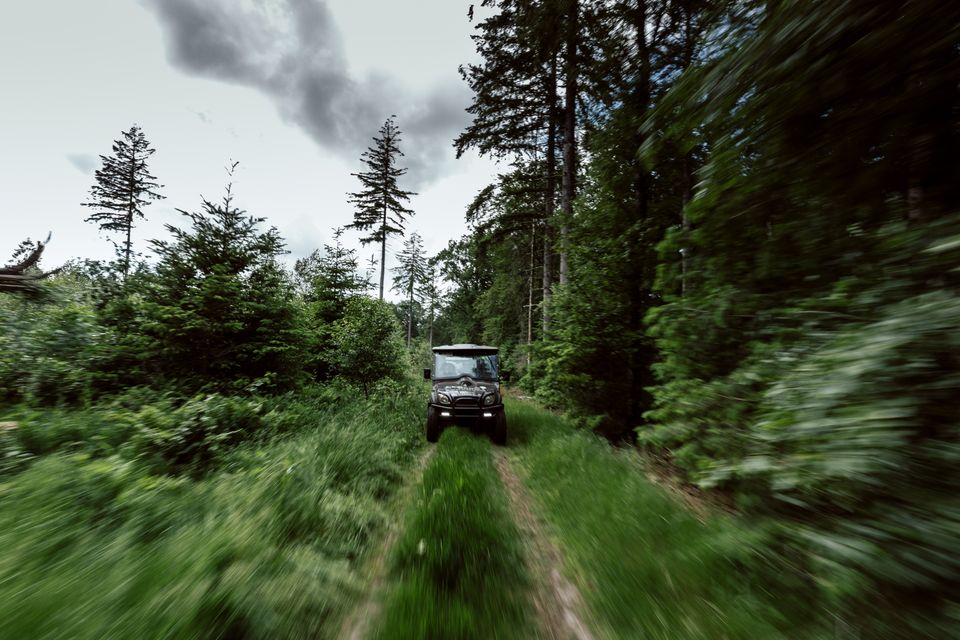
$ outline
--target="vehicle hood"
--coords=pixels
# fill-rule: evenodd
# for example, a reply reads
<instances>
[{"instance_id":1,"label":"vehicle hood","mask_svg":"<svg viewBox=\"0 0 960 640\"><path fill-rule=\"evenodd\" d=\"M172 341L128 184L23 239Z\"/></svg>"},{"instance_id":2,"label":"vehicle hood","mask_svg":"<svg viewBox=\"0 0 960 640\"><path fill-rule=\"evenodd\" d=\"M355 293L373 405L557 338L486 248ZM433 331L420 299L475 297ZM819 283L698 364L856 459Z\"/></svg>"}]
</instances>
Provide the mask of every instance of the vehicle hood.
<instances>
[{"instance_id":1,"label":"vehicle hood","mask_svg":"<svg viewBox=\"0 0 960 640\"><path fill-rule=\"evenodd\" d=\"M448 394L451 398L460 397L481 397L489 393L498 391L500 385L496 382L490 381L475 381L469 378L462 378L455 380L436 382L433 387L435 392Z\"/></svg>"}]
</instances>

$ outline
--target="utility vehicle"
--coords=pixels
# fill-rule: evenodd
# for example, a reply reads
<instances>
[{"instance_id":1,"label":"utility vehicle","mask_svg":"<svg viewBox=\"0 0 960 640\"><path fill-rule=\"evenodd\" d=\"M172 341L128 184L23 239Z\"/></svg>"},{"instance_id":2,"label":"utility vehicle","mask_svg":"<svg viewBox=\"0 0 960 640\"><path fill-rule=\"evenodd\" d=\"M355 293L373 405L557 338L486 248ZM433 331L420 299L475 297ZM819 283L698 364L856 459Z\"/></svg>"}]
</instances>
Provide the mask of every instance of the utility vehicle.
<instances>
[{"instance_id":1,"label":"utility vehicle","mask_svg":"<svg viewBox=\"0 0 960 640\"><path fill-rule=\"evenodd\" d=\"M468 424L476 425L489 432L494 443L500 445L506 445L507 423L501 396L498 351L496 347L471 344L455 344L433 347L433 369L424 369L424 379L433 381L431 393L427 406L426 433L428 442L436 442L445 426L452 424Z\"/></svg>"}]
</instances>

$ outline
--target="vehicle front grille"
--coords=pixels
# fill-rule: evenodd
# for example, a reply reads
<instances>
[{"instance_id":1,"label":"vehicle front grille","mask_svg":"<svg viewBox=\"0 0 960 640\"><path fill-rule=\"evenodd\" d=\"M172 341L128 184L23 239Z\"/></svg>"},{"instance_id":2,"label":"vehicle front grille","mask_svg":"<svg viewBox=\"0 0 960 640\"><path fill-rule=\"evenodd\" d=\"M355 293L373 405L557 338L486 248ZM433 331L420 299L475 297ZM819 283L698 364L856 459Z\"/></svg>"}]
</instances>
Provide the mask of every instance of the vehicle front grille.
<instances>
[{"instance_id":1,"label":"vehicle front grille","mask_svg":"<svg viewBox=\"0 0 960 640\"><path fill-rule=\"evenodd\" d=\"M463 398L457 398L455 403L457 407L479 407L479 399L474 397L465 397Z\"/></svg>"}]
</instances>

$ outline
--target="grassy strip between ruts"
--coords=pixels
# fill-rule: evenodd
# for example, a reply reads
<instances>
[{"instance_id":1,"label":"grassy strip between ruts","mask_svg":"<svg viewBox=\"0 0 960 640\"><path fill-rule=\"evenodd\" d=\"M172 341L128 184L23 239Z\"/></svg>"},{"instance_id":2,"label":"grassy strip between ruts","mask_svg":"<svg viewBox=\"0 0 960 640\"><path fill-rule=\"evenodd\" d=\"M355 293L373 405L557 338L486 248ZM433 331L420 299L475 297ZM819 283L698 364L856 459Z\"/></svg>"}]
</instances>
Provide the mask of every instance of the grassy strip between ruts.
<instances>
[{"instance_id":1,"label":"grassy strip between ruts","mask_svg":"<svg viewBox=\"0 0 960 640\"><path fill-rule=\"evenodd\" d=\"M271 638L335 637L339 617L364 590L356 562L384 529L386 500L402 481L421 443L421 395L402 391L326 409L292 400L284 408L285 433L260 444L250 443L226 454L211 473L202 478L151 474L149 465L117 455L94 458L88 453L54 453L37 458L31 466L0 484L0 638Z\"/></svg>"},{"instance_id":2,"label":"grassy strip between ruts","mask_svg":"<svg viewBox=\"0 0 960 640\"><path fill-rule=\"evenodd\" d=\"M535 636L530 618L529 578L523 559L519 533L510 515L501 484L492 462L488 440L460 429L448 429L441 438L437 450L425 472L417 500L411 508L404 531L394 548L391 559L391 583L385 595L384 614L375 637L381 639L457 639L526 638Z\"/></svg>"},{"instance_id":3,"label":"grassy strip between ruts","mask_svg":"<svg viewBox=\"0 0 960 640\"><path fill-rule=\"evenodd\" d=\"M680 639L809 637L799 626L800 614L787 596L779 601L759 586L755 534L732 517L716 513L702 523L664 491L647 480L635 453L615 450L594 435L572 429L563 420L531 404L515 400L508 405L511 433L523 479L542 509L550 529L559 537L570 572L580 578L582 592L595 617L618 638Z\"/></svg>"}]
</instances>

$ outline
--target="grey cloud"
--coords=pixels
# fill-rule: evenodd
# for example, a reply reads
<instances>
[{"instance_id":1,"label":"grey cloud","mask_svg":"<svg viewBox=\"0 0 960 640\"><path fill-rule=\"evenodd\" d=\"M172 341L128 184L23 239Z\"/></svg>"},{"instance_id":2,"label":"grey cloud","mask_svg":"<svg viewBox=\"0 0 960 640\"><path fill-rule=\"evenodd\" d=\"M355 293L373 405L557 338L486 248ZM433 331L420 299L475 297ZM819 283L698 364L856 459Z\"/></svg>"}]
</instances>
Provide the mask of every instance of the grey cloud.
<instances>
[{"instance_id":1,"label":"grey cloud","mask_svg":"<svg viewBox=\"0 0 960 640\"><path fill-rule=\"evenodd\" d=\"M409 167L410 188L417 189L439 176L453 158L452 139L469 121L464 109L470 103L466 88L454 81L434 89L426 95L414 95L390 79L378 76L359 79L350 75L339 31L326 2L322 0L142 0L158 17L164 29L168 56L172 64L185 72L258 89L271 97L283 117L299 126L319 144L350 160L359 160L360 153L372 143L372 137L389 114L397 114Z\"/></svg>"},{"instance_id":2,"label":"grey cloud","mask_svg":"<svg viewBox=\"0 0 960 640\"><path fill-rule=\"evenodd\" d=\"M67 159L75 168L85 174L93 174L98 165L98 157L88 154L67 154Z\"/></svg>"}]
</instances>

